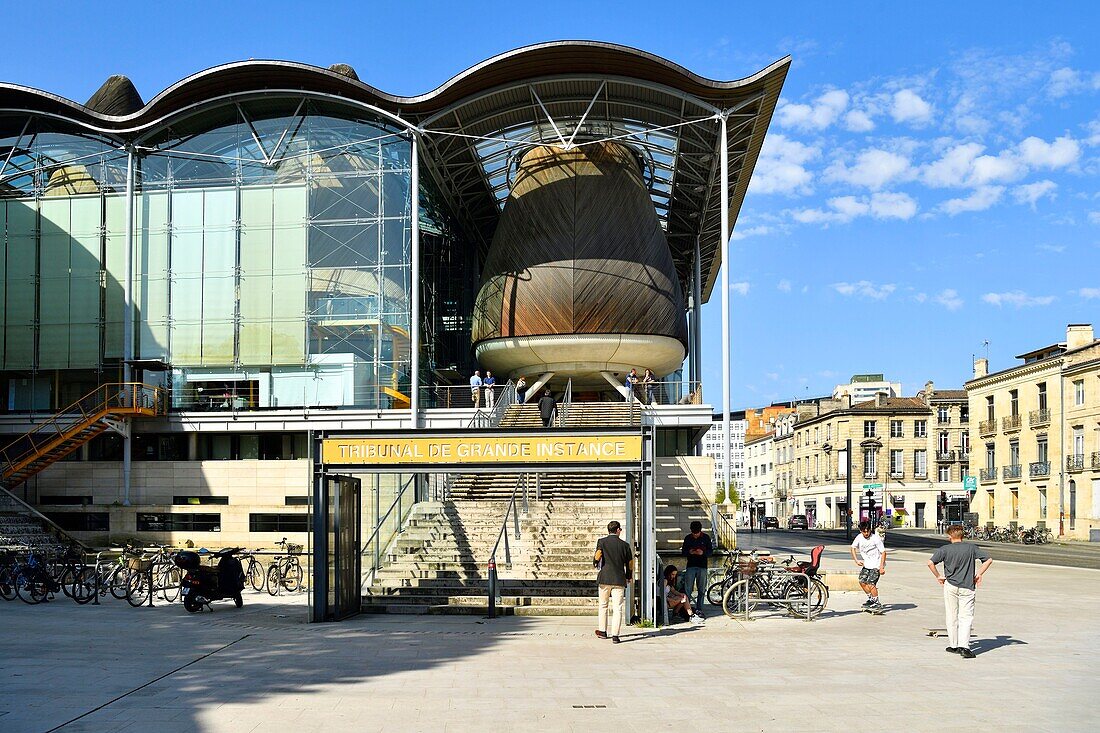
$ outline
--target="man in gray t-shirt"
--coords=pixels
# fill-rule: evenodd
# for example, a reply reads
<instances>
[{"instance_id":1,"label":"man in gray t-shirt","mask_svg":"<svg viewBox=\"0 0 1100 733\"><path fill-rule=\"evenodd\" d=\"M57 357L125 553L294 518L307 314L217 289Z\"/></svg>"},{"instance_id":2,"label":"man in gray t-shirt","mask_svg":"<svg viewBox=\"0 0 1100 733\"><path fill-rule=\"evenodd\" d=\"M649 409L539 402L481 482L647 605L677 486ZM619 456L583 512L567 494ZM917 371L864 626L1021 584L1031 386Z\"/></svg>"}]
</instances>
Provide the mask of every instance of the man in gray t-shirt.
<instances>
[{"instance_id":1,"label":"man in gray t-shirt","mask_svg":"<svg viewBox=\"0 0 1100 733\"><path fill-rule=\"evenodd\" d=\"M944 589L946 623L949 645L945 650L950 653L956 653L965 658L974 658L974 654L968 647L974 612L976 589L981 583L982 576L992 564L992 560L978 545L963 542L964 530L961 525L951 525L946 532L951 542L936 549L927 565ZM943 563L943 574L936 568L939 563ZM975 570L975 562L983 563Z\"/></svg>"}]
</instances>

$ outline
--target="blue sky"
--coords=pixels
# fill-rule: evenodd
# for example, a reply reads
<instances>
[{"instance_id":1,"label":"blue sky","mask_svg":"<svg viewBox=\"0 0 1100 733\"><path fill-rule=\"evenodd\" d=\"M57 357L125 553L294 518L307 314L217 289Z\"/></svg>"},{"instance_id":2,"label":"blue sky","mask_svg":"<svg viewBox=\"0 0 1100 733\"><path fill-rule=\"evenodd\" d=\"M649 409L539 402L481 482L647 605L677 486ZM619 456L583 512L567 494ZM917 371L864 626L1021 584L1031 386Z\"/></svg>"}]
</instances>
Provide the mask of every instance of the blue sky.
<instances>
[{"instance_id":1,"label":"blue sky","mask_svg":"<svg viewBox=\"0 0 1100 733\"><path fill-rule=\"evenodd\" d=\"M1063 338L1066 322L1100 322L1100 53L1095 40L1100 14L1095 3L1000 2L848 3L608 3L190 3L187 10L144 3L43 3L5 8L8 26L39 30L5 36L0 78L83 101L113 72L130 75L145 99L188 74L219 63L248 58L284 58L322 65L351 63L364 81L399 95L424 92L487 56L529 43L566 38L608 40L650 50L715 79L739 78L790 52L795 61L737 228L732 249L733 406L825 393L855 372L884 372L912 394L931 378L941 387L959 387L970 373L971 356L989 354L995 369L1010 365L1013 355ZM705 380L708 400L719 401L720 292L706 308Z\"/></svg>"}]
</instances>

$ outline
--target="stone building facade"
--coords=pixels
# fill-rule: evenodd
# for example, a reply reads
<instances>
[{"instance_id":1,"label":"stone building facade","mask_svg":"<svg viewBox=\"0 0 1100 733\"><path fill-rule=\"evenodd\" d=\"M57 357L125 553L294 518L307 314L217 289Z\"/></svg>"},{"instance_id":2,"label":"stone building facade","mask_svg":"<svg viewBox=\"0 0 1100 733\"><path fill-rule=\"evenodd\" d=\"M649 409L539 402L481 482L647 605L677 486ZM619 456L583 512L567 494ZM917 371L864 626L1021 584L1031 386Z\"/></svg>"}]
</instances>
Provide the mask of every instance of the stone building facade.
<instances>
[{"instance_id":1,"label":"stone building facade","mask_svg":"<svg viewBox=\"0 0 1100 733\"><path fill-rule=\"evenodd\" d=\"M1100 340L1095 339L1092 325L1072 324L1067 327L1066 340L1019 355L1020 365L989 374L987 359L976 360L974 378L965 385L971 410L977 420L977 443L969 461L979 479L972 507L981 523L994 526L1045 527L1056 535L1089 540L1091 531L1100 529Z\"/></svg>"}]
</instances>

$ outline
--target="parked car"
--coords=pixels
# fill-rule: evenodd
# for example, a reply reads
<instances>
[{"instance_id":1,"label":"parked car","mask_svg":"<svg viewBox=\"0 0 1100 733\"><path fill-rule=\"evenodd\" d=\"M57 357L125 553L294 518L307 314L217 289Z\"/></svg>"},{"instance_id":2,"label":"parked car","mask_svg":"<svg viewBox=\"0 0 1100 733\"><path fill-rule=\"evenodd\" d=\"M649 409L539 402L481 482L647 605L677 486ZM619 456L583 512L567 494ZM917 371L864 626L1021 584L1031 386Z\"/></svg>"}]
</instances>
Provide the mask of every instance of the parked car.
<instances>
[{"instance_id":1,"label":"parked car","mask_svg":"<svg viewBox=\"0 0 1100 733\"><path fill-rule=\"evenodd\" d=\"M807 518L803 515L791 515L787 521L787 528L792 530L795 529L801 529L805 530L808 529L808 523Z\"/></svg>"},{"instance_id":2,"label":"parked car","mask_svg":"<svg viewBox=\"0 0 1100 733\"><path fill-rule=\"evenodd\" d=\"M763 519L763 526L766 530L768 528L772 528L779 529L779 524L777 516L765 516Z\"/></svg>"}]
</instances>

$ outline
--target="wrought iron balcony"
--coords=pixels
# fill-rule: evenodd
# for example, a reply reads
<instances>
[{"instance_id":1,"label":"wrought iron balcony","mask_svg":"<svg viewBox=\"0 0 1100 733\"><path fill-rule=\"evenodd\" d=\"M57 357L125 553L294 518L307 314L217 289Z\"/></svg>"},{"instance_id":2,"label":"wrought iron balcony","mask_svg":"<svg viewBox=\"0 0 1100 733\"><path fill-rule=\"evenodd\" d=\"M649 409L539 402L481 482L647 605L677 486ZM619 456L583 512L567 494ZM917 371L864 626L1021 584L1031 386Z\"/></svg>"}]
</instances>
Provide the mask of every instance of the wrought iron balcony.
<instances>
[{"instance_id":1,"label":"wrought iron balcony","mask_svg":"<svg viewBox=\"0 0 1100 733\"><path fill-rule=\"evenodd\" d=\"M996 430L996 419L983 420L979 424L979 432L982 436L993 434Z\"/></svg>"},{"instance_id":2,"label":"wrought iron balcony","mask_svg":"<svg viewBox=\"0 0 1100 733\"><path fill-rule=\"evenodd\" d=\"M997 472L995 468L984 468L980 470L980 482L989 482L996 481L997 477Z\"/></svg>"},{"instance_id":3,"label":"wrought iron balcony","mask_svg":"<svg viewBox=\"0 0 1100 733\"><path fill-rule=\"evenodd\" d=\"M1091 467L1094 469L1100 469L1100 452L1093 452L1091 456Z\"/></svg>"},{"instance_id":4,"label":"wrought iron balcony","mask_svg":"<svg viewBox=\"0 0 1100 733\"><path fill-rule=\"evenodd\" d=\"M1021 416L1018 414L1002 417L1002 430L1006 432L1017 430L1019 430L1021 423Z\"/></svg>"},{"instance_id":5,"label":"wrought iron balcony","mask_svg":"<svg viewBox=\"0 0 1100 733\"><path fill-rule=\"evenodd\" d=\"M1029 464L1029 476L1034 477L1044 477L1050 475L1050 461L1042 461L1040 462L1033 462Z\"/></svg>"},{"instance_id":6,"label":"wrought iron balcony","mask_svg":"<svg viewBox=\"0 0 1100 733\"><path fill-rule=\"evenodd\" d=\"M1018 464L1016 465L1004 466L1002 470L1003 479L1006 481L1014 480L1018 480L1021 478L1022 466Z\"/></svg>"},{"instance_id":7,"label":"wrought iron balcony","mask_svg":"<svg viewBox=\"0 0 1100 733\"><path fill-rule=\"evenodd\" d=\"M1066 470L1072 472L1082 471L1084 468L1084 454L1070 454L1066 456Z\"/></svg>"},{"instance_id":8,"label":"wrought iron balcony","mask_svg":"<svg viewBox=\"0 0 1100 733\"><path fill-rule=\"evenodd\" d=\"M937 421L939 425L950 425L952 421L950 415L945 417L938 417Z\"/></svg>"},{"instance_id":9,"label":"wrought iron balcony","mask_svg":"<svg viewBox=\"0 0 1100 733\"><path fill-rule=\"evenodd\" d=\"M955 451L937 451L937 461L942 462L953 462L955 459Z\"/></svg>"},{"instance_id":10,"label":"wrought iron balcony","mask_svg":"<svg viewBox=\"0 0 1100 733\"><path fill-rule=\"evenodd\" d=\"M1031 428L1049 424L1051 420L1051 413L1049 409L1038 409L1030 412L1029 419Z\"/></svg>"},{"instance_id":11,"label":"wrought iron balcony","mask_svg":"<svg viewBox=\"0 0 1100 733\"><path fill-rule=\"evenodd\" d=\"M969 458L969 451L960 449L959 454L959 460L962 462L968 462Z\"/></svg>"}]
</instances>

